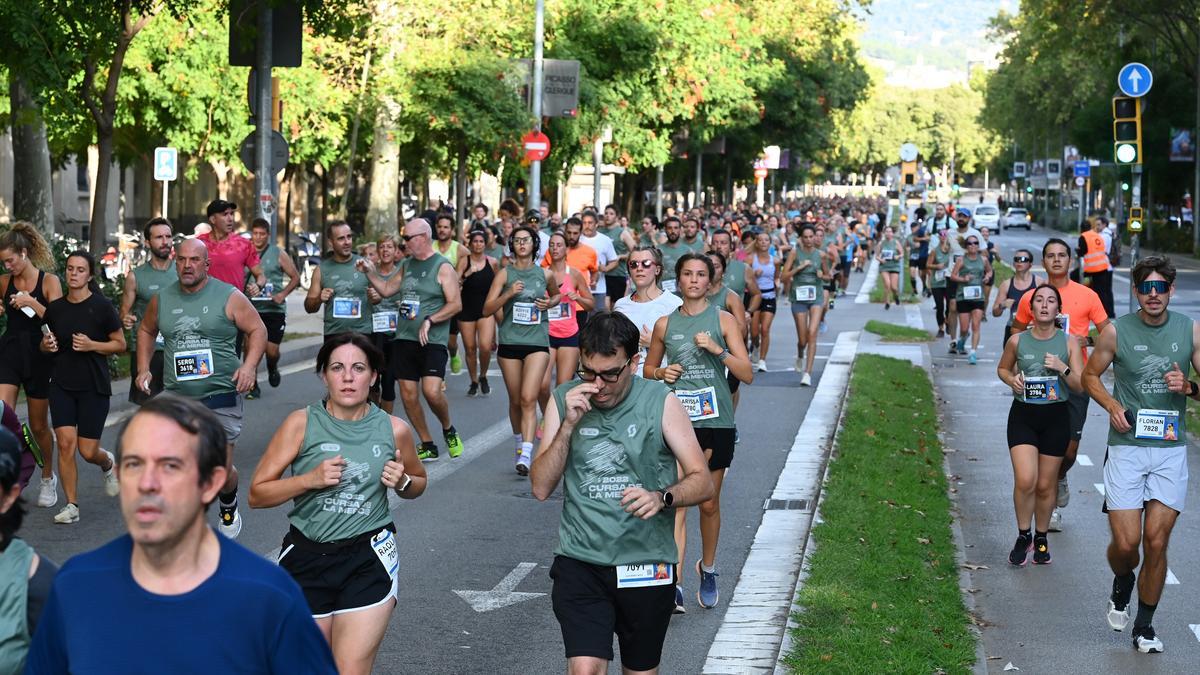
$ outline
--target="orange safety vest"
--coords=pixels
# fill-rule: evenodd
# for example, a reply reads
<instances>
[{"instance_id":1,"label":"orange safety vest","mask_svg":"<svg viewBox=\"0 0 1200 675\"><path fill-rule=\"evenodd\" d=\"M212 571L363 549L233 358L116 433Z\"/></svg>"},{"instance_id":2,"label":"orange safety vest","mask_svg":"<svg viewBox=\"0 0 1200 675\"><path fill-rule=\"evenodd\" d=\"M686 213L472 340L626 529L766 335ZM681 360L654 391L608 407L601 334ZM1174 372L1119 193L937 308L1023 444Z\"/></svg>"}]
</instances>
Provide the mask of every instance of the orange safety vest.
<instances>
[{"instance_id":1,"label":"orange safety vest","mask_svg":"<svg viewBox=\"0 0 1200 675\"><path fill-rule=\"evenodd\" d=\"M1093 274L1108 271L1109 267L1109 262L1103 239L1099 233L1090 230L1081 234L1087 244L1087 250L1082 259L1083 270L1085 274Z\"/></svg>"}]
</instances>

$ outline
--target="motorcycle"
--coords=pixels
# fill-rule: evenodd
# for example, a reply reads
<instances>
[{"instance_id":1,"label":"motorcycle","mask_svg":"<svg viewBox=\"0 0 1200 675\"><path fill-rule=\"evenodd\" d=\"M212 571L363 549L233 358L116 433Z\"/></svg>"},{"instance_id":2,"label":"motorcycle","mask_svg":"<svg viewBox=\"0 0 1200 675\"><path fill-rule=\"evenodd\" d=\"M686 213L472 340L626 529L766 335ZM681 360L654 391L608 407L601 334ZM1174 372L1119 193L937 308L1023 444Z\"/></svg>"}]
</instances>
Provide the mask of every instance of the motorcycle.
<instances>
[{"instance_id":1,"label":"motorcycle","mask_svg":"<svg viewBox=\"0 0 1200 675\"><path fill-rule=\"evenodd\" d=\"M315 233L304 233L299 235L300 242L297 248L297 266L300 272L300 285L305 291L309 290L314 270L321 264L321 254L319 242L319 235Z\"/></svg>"}]
</instances>

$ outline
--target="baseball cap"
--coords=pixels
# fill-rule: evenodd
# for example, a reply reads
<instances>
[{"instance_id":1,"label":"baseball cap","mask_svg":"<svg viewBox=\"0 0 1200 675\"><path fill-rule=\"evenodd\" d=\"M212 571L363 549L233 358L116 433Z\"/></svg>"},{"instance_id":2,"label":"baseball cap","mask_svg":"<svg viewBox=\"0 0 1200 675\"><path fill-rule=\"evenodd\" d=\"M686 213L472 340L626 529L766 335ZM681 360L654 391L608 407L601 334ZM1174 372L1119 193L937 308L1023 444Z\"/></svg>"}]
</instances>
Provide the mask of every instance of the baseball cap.
<instances>
[{"instance_id":1,"label":"baseball cap","mask_svg":"<svg viewBox=\"0 0 1200 675\"><path fill-rule=\"evenodd\" d=\"M970 217L973 213L967 208L959 207L955 212L956 217L960 215Z\"/></svg>"},{"instance_id":2,"label":"baseball cap","mask_svg":"<svg viewBox=\"0 0 1200 675\"><path fill-rule=\"evenodd\" d=\"M237 210L237 205L232 202L218 198L209 203L206 210L206 217L210 217L215 214L222 213L227 210Z\"/></svg>"}]
</instances>

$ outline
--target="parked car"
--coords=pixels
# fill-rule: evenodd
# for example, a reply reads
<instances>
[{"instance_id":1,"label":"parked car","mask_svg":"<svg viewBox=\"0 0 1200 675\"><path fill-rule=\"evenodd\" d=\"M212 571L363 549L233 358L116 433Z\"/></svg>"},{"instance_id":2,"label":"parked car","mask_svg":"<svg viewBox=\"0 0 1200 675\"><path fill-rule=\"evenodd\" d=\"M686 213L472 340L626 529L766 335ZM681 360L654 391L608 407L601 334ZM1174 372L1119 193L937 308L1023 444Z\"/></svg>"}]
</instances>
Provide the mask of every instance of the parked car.
<instances>
[{"instance_id":1,"label":"parked car","mask_svg":"<svg viewBox=\"0 0 1200 675\"><path fill-rule=\"evenodd\" d=\"M981 204L976 207L974 211L974 218L976 230L983 227L988 227L990 231L999 234L999 227L1000 211L995 205L987 204Z\"/></svg>"},{"instance_id":2,"label":"parked car","mask_svg":"<svg viewBox=\"0 0 1200 675\"><path fill-rule=\"evenodd\" d=\"M1001 224L1002 229L1018 228L1031 229L1031 223L1032 215L1024 208L1009 208L1002 217Z\"/></svg>"}]
</instances>

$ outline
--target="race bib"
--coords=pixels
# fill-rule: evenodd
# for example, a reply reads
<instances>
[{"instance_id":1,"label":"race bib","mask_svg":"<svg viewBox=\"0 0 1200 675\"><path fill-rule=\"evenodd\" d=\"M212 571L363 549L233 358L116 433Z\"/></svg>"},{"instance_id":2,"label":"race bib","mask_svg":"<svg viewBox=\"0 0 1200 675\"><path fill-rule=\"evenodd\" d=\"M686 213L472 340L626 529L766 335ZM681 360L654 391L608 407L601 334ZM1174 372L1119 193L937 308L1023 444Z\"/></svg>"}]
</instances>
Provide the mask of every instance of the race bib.
<instances>
[{"instance_id":1,"label":"race bib","mask_svg":"<svg viewBox=\"0 0 1200 675\"><path fill-rule=\"evenodd\" d=\"M1136 423L1134 429L1134 438L1143 439L1169 441L1179 440L1179 412L1172 410L1139 410L1136 417Z\"/></svg>"},{"instance_id":2,"label":"race bib","mask_svg":"<svg viewBox=\"0 0 1200 675\"><path fill-rule=\"evenodd\" d=\"M391 578L395 579L398 572L398 551L394 534L390 530L384 529L371 539L372 549Z\"/></svg>"},{"instance_id":3,"label":"race bib","mask_svg":"<svg viewBox=\"0 0 1200 675\"><path fill-rule=\"evenodd\" d=\"M947 273L945 269L939 269L934 271L933 278L934 281L945 281Z\"/></svg>"},{"instance_id":4,"label":"race bib","mask_svg":"<svg viewBox=\"0 0 1200 675\"><path fill-rule=\"evenodd\" d=\"M165 346L165 341L162 333L160 332L156 334L155 340L155 344L156 350L161 349Z\"/></svg>"},{"instance_id":5,"label":"race bib","mask_svg":"<svg viewBox=\"0 0 1200 675\"><path fill-rule=\"evenodd\" d=\"M673 576L673 565L665 562L628 565L619 565L615 566L617 587L619 589L670 585L674 583Z\"/></svg>"},{"instance_id":6,"label":"race bib","mask_svg":"<svg viewBox=\"0 0 1200 675\"><path fill-rule=\"evenodd\" d=\"M397 329L398 321L398 311L375 311L372 318L373 332L378 333L389 333L393 332Z\"/></svg>"},{"instance_id":7,"label":"race bib","mask_svg":"<svg viewBox=\"0 0 1200 675\"><path fill-rule=\"evenodd\" d=\"M816 300L816 286L806 285L804 286L798 286L793 289L795 300L799 302L812 302Z\"/></svg>"},{"instance_id":8,"label":"race bib","mask_svg":"<svg viewBox=\"0 0 1200 675\"><path fill-rule=\"evenodd\" d=\"M1067 400L1062 390L1059 376L1038 376L1036 377L1026 377L1024 381L1024 401L1033 403L1061 402Z\"/></svg>"},{"instance_id":9,"label":"race bib","mask_svg":"<svg viewBox=\"0 0 1200 675\"><path fill-rule=\"evenodd\" d=\"M557 321L569 319L573 316L573 304L570 302L565 302L552 307L547 310L547 317L549 321Z\"/></svg>"},{"instance_id":10,"label":"race bib","mask_svg":"<svg viewBox=\"0 0 1200 675\"><path fill-rule=\"evenodd\" d=\"M982 298L982 287L978 285L963 286L963 298L966 300L978 300Z\"/></svg>"},{"instance_id":11,"label":"race bib","mask_svg":"<svg viewBox=\"0 0 1200 675\"><path fill-rule=\"evenodd\" d=\"M512 313L512 322L517 325L536 325L540 324L540 312L534 303L524 302L517 302L513 304Z\"/></svg>"},{"instance_id":12,"label":"race bib","mask_svg":"<svg viewBox=\"0 0 1200 675\"><path fill-rule=\"evenodd\" d=\"M896 251L893 249L882 249L880 253L882 261L887 262L894 260Z\"/></svg>"},{"instance_id":13,"label":"race bib","mask_svg":"<svg viewBox=\"0 0 1200 675\"><path fill-rule=\"evenodd\" d=\"M405 295L402 299L398 306L398 317L407 320L413 320L418 317L420 310L420 301L417 295Z\"/></svg>"},{"instance_id":14,"label":"race bib","mask_svg":"<svg viewBox=\"0 0 1200 675\"><path fill-rule=\"evenodd\" d=\"M332 299L333 303L332 317L339 319L357 319L361 318L362 300L357 298L337 297Z\"/></svg>"},{"instance_id":15,"label":"race bib","mask_svg":"<svg viewBox=\"0 0 1200 675\"><path fill-rule=\"evenodd\" d=\"M662 290L672 293L676 292L677 288L677 281L674 279L670 279L668 280L662 280L661 283Z\"/></svg>"},{"instance_id":16,"label":"race bib","mask_svg":"<svg viewBox=\"0 0 1200 675\"><path fill-rule=\"evenodd\" d=\"M704 420L719 417L719 412L714 386L697 390L675 390L676 397L680 400L692 421Z\"/></svg>"},{"instance_id":17,"label":"race bib","mask_svg":"<svg viewBox=\"0 0 1200 675\"><path fill-rule=\"evenodd\" d=\"M175 374L177 381L189 381L207 378L213 373L213 358L211 349L201 349L186 351L176 352L173 357Z\"/></svg>"}]
</instances>

